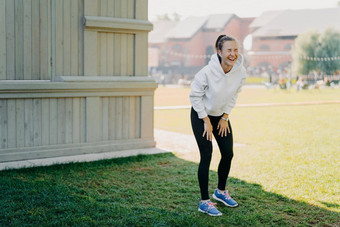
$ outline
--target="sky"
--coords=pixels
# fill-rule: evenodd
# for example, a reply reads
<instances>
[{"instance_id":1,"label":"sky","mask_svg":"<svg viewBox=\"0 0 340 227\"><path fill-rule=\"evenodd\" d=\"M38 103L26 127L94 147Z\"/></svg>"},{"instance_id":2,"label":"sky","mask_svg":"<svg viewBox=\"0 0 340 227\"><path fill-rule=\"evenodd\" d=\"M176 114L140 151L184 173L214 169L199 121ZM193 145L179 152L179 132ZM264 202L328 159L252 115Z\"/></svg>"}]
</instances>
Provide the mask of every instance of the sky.
<instances>
[{"instance_id":1,"label":"sky","mask_svg":"<svg viewBox=\"0 0 340 227\"><path fill-rule=\"evenodd\" d=\"M160 15L168 14L170 17L175 13L182 15L181 19L184 19L189 16L206 16L211 14L232 13L240 17L258 17L263 11L290 9L310 9L331 8L338 7L338 0L148 0L149 20L153 21Z\"/></svg>"}]
</instances>

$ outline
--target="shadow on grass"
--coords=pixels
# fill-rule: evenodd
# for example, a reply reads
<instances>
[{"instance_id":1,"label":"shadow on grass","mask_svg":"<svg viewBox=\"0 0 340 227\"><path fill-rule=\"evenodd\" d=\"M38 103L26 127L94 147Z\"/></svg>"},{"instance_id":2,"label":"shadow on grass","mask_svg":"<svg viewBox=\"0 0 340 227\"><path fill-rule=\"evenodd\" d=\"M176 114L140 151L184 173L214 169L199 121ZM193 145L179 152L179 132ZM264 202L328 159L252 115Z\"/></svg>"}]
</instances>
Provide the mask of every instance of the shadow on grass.
<instances>
[{"instance_id":1,"label":"shadow on grass","mask_svg":"<svg viewBox=\"0 0 340 227\"><path fill-rule=\"evenodd\" d=\"M223 215L222 217L212 217L198 212L197 207L200 195L197 180L197 164L177 158L172 153L164 154L123 158L86 163L80 163L16 170L0 171L0 226L57 225L108 226L301 226L311 225L322 226L335 226L340 218L340 214L302 202L289 199L281 195L264 191L260 185L248 183L240 179L232 178L228 179L228 189L241 206L233 209L217 204ZM210 193L214 190L213 184L218 181L216 172L210 171ZM329 207L338 207L338 204L325 204Z\"/></svg>"}]
</instances>

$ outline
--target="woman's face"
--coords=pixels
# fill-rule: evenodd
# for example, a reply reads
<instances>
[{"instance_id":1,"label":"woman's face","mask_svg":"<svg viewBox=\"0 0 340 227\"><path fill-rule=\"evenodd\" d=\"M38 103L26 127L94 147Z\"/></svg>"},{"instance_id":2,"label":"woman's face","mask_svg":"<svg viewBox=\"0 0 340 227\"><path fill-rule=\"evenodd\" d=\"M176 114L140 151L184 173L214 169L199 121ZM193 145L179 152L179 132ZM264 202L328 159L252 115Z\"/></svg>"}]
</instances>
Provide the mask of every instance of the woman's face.
<instances>
[{"instance_id":1,"label":"woman's face","mask_svg":"<svg viewBox=\"0 0 340 227\"><path fill-rule=\"evenodd\" d=\"M237 42L233 40L229 41L226 41L223 43L222 50L218 50L218 54L221 56L222 60L221 64L228 67L229 65L229 67L233 66L236 62L238 58L239 54L239 50Z\"/></svg>"}]
</instances>

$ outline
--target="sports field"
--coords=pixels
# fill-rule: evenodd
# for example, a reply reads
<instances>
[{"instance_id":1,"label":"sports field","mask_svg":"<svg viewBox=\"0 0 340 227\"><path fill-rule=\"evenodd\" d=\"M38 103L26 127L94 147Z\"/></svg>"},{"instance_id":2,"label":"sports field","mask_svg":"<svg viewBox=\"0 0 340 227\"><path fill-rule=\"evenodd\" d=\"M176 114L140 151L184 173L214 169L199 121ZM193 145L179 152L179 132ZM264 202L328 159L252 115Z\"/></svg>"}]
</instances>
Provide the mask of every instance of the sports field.
<instances>
[{"instance_id":1,"label":"sports field","mask_svg":"<svg viewBox=\"0 0 340 227\"><path fill-rule=\"evenodd\" d=\"M335 211L340 212L340 104L321 104L315 105L260 107L250 107L234 108L230 116L234 134L235 143L245 144L245 146L235 148L235 155L232 165L231 176L248 182L260 184L266 191L278 193L292 199L305 202ZM340 89L326 89L297 91L293 89L289 91L276 89L270 90L257 87L245 87L239 96L237 104L303 102L340 100ZM188 134L192 134L189 115L190 109L180 110L155 110L155 128ZM156 91L155 100L155 106L190 105L189 96L190 88L169 88L161 87ZM178 152L176 156L192 161L198 162L200 156L196 153L184 153ZM215 148L211 168L216 171L219 158L218 148Z\"/></svg>"}]
</instances>

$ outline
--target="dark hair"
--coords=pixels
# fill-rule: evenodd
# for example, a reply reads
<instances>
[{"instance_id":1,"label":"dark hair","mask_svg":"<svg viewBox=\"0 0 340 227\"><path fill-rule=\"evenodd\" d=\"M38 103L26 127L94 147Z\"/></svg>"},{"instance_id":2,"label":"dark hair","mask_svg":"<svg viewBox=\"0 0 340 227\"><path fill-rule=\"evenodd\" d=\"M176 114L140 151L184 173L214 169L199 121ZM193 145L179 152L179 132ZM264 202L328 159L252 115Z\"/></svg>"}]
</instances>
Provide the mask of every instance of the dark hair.
<instances>
[{"instance_id":1,"label":"dark hair","mask_svg":"<svg viewBox=\"0 0 340 227\"><path fill-rule=\"evenodd\" d=\"M238 43L237 39L231 36L224 35L220 35L217 39L215 45L215 47L216 51L221 50L222 52L222 48L225 41L234 41ZM217 55L220 62L221 62L221 57L218 55Z\"/></svg>"}]
</instances>

